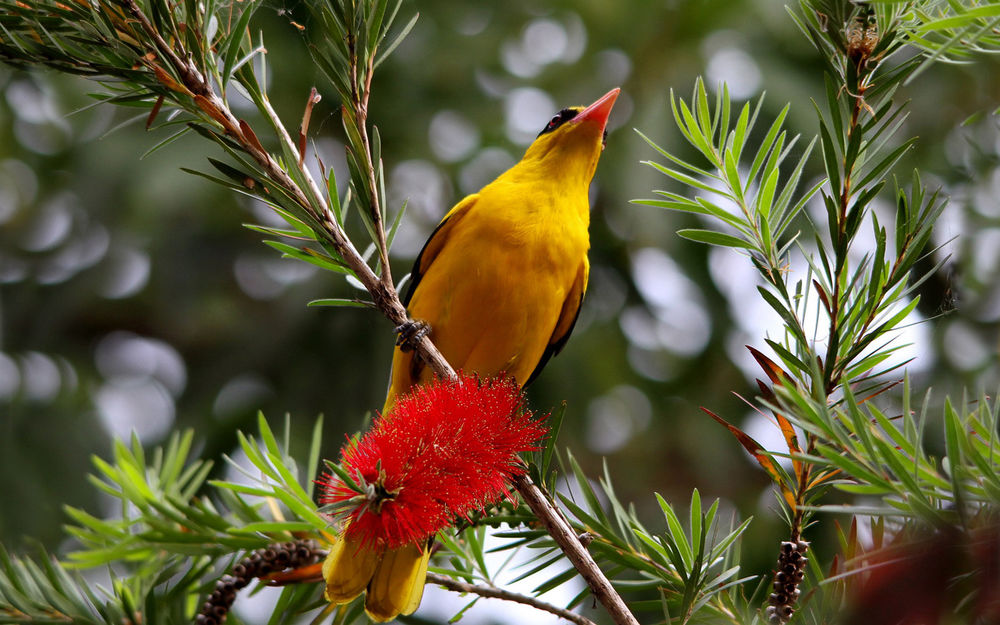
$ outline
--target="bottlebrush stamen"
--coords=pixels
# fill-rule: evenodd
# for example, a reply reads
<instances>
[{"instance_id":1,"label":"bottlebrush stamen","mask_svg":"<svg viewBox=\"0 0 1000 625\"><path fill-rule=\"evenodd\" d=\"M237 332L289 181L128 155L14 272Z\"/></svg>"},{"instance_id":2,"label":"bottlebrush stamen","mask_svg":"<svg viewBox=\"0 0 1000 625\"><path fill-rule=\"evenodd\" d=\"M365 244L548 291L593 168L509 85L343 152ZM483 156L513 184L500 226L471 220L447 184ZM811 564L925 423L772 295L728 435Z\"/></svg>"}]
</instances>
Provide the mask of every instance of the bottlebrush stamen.
<instances>
[{"instance_id":1,"label":"bottlebrush stamen","mask_svg":"<svg viewBox=\"0 0 1000 625\"><path fill-rule=\"evenodd\" d=\"M342 451L342 467L362 492L329 473L316 482L323 488L320 503L345 515L345 536L362 544L393 549L428 538L474 511L480 510L509 493L508 481L526 470L517 455L522 452L536 450L547 429L525 407L521 391L513 379L480 380L476 377L464 376L452 381L439 381L417 388L397 401L390 413L377 418L372 428L363 438L349 442Z\"/></svg>"}]
</instances>

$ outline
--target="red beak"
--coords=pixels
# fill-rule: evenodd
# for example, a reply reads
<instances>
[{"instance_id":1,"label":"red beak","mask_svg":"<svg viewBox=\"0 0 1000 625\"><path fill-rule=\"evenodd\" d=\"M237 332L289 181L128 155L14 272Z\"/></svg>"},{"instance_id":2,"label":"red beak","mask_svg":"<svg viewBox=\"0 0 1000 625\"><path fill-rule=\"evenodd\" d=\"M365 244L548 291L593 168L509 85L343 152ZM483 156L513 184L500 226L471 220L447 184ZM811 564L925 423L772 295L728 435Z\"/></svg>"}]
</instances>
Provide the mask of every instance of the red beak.
<instances>
[{"instance_id":1,"label":"red beak","mask_svg":"<svg viewBox=\"0 0 1000 625\"><path fill-rule=\"evenodd\" d=\"M598 123L603 131L606 125L613 106L620 92L620 88L614 88L595 102L578 114L572 121L574 123L589 122Z\"/></svg>"}]
</instances>

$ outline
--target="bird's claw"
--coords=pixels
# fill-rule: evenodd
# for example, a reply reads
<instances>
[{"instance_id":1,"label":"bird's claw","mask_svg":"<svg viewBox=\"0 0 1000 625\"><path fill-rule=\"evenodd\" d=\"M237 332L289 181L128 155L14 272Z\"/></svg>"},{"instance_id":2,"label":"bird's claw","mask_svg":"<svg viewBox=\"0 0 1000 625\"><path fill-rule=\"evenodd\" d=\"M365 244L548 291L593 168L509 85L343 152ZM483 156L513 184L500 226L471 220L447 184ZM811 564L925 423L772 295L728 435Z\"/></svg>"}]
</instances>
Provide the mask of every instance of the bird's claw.
<instances>
[{"instance_id":1,"label":"bird's claw","mask_svg":"<svg viewBox=\"0 0 1000 625\"><path fill-rule=\"evenodd\" d=\"M426 322L419 320L411 320L396 327L394 331L397 335L395 343L403 352L411 351L415 349L416 345L431 332L431 326Z\"/></svg>"}]
</instances>

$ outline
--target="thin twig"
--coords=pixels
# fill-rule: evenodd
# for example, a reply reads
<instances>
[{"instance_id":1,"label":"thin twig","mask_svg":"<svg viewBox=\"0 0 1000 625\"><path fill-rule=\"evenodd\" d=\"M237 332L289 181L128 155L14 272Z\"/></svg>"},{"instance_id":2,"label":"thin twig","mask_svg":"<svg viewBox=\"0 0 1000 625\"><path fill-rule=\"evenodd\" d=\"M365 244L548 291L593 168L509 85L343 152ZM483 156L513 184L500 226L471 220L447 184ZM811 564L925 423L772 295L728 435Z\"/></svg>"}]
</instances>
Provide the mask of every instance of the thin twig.
<instances>
[{"instance_id":1,"label":"thin twig","mask_svg":"<svg viewBox=\"0 0 1000 625\"><path fill-rule=\"evenodd\" d=\"M432 573L427 573L427 583L439 585L451 591L474 594L482 597L499 599L522 604L553 614L563 619L579 625L596 625L593 621L569 610L563 609L539 600L533 597L511 592L493 586L477 585L459 581L443 575Z\"/></svg>"},{"instance_id":2,"label":"thin twig","mask_svg":"<svg viewBox=\"0 0 1000 625\"><path fill-rule=\"evenodd\" d=\"M514 479L514 486L543 526L587 583L595 597L604 607L617 625L639 625L623 600L583 545L565 518L536 484L525 474Z\"/></svg>"},{"instance_id":3,"label":"thin twig","mask_svg":"<svg viewBox=\"0 0 1000 625\"><path fill-rule=\"evenodd\" d=\"M397 327L410 320L391 281L387 283L379 279L357 251L353 244L337 223L319 189L307 168L303 168L302 175L323 208L324 213L321 220L335 248L373 298L376 307ZM441 378L455 378L455 373L447 361L430 339L425 336L417 345L423 359ZM294 151L296 145L268 101L264 97L265 111L285 145ZM383 276L387 270L387 265L383 265ZM384 238L384 230L377 231ZM302 205L309 209L309 204L306 202ZM374 184L374 179L370 179L368 184ZM288 180L294 186L294 181ZM381 245L385 246L384 239Z\"/></svg>"}]
</instances>

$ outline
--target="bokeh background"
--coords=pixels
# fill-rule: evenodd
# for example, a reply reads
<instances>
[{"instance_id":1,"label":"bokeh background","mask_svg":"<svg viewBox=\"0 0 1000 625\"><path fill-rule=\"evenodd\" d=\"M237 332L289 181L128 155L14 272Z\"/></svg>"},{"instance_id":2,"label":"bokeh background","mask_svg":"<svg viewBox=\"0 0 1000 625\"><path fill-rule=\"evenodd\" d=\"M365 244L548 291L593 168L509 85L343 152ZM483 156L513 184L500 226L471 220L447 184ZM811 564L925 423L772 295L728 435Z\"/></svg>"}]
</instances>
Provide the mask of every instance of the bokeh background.
<instances>
[{"instance_id":1,"label":"bokeh background","mask_svg":"<svg viewBox=\"0 0 1000 625\"><path fill-rule=\"evenodd\" d=\"M740 516L755 515L744 549L751 573L767 570L783 531L766 478L730 435L699 410L704 405L764 441L774 439L773 426L738 396L752 399L758 372L744 345L765 349L764 336L780 337L780 325L756 294L754 272L745 256L684 241L674 231L699 225L697 218L629 203L656 188L678 188L640 161L657 157L633 129L684 155L691 155L670 119L669 91L688 98L697 75L714 87L724 80L737 101L766 96L761 115L766 121L791 102L787 126L807 143L818 130L811 99L825 100L820 63L780 2L769 0L522 1L475 3L424 0L404 3L403 19L419 11L417 26L374 79L371 117L380 127L392 211L410 203L394 247L394 274L404 276L425 238L451 205L514 163L547 119L562 106L589 103L615 85L623 87L592 191L592 273L588 295L572 340L530 389L530 402L541 412L569 403L561 440L594 476L606 459L619 496L651 520L658 517L653 490L684 508L693 487ZM311 299L353 295L344 279L280 257L240 224L272 222L264 207L179 170L206 167L214 149L192 134L143 156L168 134L144 130L145 113L94 105L88 96L101 86L80 79L0 68L0 542L19 550L36 540L56 550L63 545L61 506L74 504L99 514L106 505L87 482L91 454L108 455L112 438L135 432L150 447L177 428L196 428L200 454L213 459L236 449L235 430L253 431L258 409L274 421L290 413L294 431L304 438L318 413L326 415L326 456L335 458L345 433L355 432L384 398L391 350L391 326L373 311L306 308ZM996 320L1000 319L1000 134L994 111L1000 98L1000 66L984 57L975 65L936 65L904 89L912 112L901 133L920 139L896 171L905 180L914 167L952 199L935 231L936 259L950 258L920 289L924 301L902 339L916 388L935 387L935 398L966 388L992 393L998 385ZM290 128L297 125L311 86L326 96L313 113L312 134L319 154L346 179L337 102L307 55L304 38L313 24L296 2L268 3L256 23L268 47L270 94Z\"/></svg>"}]
</instances>

